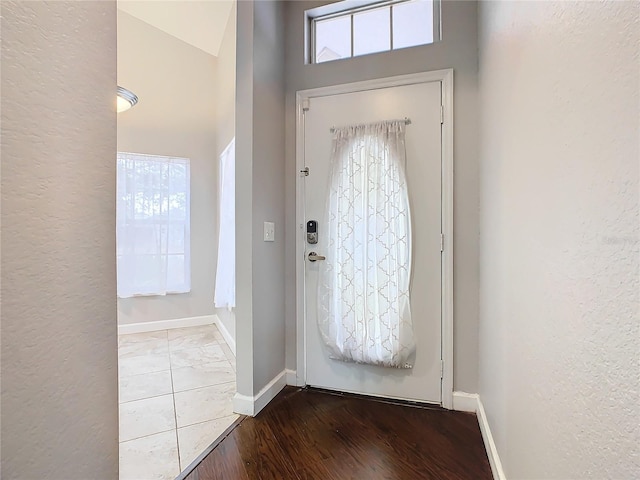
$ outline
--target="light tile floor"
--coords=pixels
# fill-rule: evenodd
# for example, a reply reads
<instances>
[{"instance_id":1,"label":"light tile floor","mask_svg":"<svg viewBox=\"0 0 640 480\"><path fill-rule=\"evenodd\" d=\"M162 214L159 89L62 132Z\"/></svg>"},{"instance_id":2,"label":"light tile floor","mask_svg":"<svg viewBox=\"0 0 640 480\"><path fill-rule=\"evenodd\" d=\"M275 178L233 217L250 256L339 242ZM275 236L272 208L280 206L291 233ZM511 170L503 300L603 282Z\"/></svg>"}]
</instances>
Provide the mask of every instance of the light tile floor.
<instances>
[{"instance_id":1,"label":"light tile floor","mask_svg":"<svg viewBox=\"0 0 640 480\"><path fill-rule=\"evenodd\" d=\"M202 326L119 336L120 465L120 480L173 479L183 470L238 417L232 410L232 397L235 392L235 357L214 325Z\"/></svg>"}]
</instances>

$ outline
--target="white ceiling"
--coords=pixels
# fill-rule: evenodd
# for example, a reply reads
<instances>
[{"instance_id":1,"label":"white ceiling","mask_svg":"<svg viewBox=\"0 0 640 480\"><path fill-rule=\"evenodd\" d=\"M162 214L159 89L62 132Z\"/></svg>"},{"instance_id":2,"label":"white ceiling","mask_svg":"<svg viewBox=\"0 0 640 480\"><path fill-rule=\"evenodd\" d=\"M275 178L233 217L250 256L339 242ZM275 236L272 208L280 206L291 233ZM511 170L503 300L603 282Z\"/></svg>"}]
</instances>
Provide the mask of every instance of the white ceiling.
<instances>
[{"instance_id":1,"label":"white ceiling","mask_svg":"<svg viewBox=\"0 0 640 480\"><path fill-rule=\"evenodd\" d=\"M200 0L196 1L186 0L118 0L118 8L123 11L165 32L210 54L217 56L234 0Z\"/></svg>"}]
</instances>

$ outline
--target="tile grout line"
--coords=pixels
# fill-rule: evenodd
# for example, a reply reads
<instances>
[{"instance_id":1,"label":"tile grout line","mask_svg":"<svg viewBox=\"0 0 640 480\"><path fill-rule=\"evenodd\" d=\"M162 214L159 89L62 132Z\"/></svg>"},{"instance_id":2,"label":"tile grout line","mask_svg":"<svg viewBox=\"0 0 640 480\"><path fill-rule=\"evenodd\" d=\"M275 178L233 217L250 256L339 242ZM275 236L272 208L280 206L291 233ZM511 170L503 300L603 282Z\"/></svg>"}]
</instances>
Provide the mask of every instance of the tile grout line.
<instances>
[{"instance_id":1,"label":"tile grout line","mask_svg":"<svg viewBox=\"0 0 640 480\"><path fill-rule=\"evenodd\" d=\"M225 418L236 416L241 416L239 415L234 413L230 415L225 415L221 417L217 417L210 419L201 421L180 427L180 429L194 426L201 425L205 423L212 422L217 420L221 420Z\"/></svg>"},{"instance_id":2,"label":"tile grout line","mask_svg":"<svg viewBox=\"0 0 640 480\"><path fill-rule=\"evenodd\" d=\"M176 408L175 393L176 395L173 379L172 351L168 337L169 332L167 329L167 337L169 356L169 362L171 379L172 395L174 409L175 427L176 441L178 453L178 464L180 472L182 472L182 460L180 454L180 445L178 433L177 410ZM219 343L216 338L216 345L219 345ZM226 359L226 354L223 349L223 353ZM190 390L196 390L196 388ZM200 348L201 346L195 347ZM227 358L228 363L230 363L228 360Z\"/></svg>"},{"instance_id":3,"label":"tile grout line","mask_svg":"<svg viewBox=\"0 0 640 480\"><path fill-rule=\"evenodd\" d=\"M195 390L212 387L215 387L235 382L235 380L226 381L209 385L203 385L182 390L178 391L174 391L173 382L172 380L172 392L149 396L126 401L127 402L119 402L119 405L122 405L130 403L139 401L152 399L170 395L174 395L176 393L180 393L191 392ZM173 377L170 369L165 371L170 372L170 376ZM157 372L151 372L154 373L159 373Z\"/></svg>"},{"instance_id":4,"label":"tile grout line","mask_svg":"<svg viewBox=\"0 0 640 480\"><path fill-rule=\"evenodd\" d=\"M136 437L121 441L119 441L120 444L142 439L161 434L172 432L175 429L167 429L169 430L164 430L157 432L152 433L138 437Z\"/></svg>"},{"instance_id":5,"label":"tile grout line","mask_svg":"<svg viewBox=\"0 0 640 480\"><path fill-rule=\"evenodd\" d=\"M178 429L177 414L175 396L175 392L173 380L173 370L171 353L171 349L169 339L168 330L166 330L167 338L167 345L169 357L169 368L171 381L172 399L174 411L175 430L175 434L178 460L178 467L181 473L182 469L180 453L180 446L178 434Z\"/></svg>"}]
</instances>

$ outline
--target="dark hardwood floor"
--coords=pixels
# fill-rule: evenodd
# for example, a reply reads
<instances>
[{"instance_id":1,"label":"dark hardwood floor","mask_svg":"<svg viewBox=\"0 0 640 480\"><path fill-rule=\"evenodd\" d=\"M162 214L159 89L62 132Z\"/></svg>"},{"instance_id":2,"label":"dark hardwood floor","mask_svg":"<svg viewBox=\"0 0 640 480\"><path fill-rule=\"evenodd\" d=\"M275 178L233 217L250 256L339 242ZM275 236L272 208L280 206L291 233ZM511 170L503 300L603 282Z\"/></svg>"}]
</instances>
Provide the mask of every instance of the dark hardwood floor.
<instances>
[{"instance_id":1,"label":"dark hardwood floor","mask_svg":"<svg viewBox=\"0 0 640 480\"><path fill-rule=\"evenodd\" d=\"M349 395L340 395L319 391L287 387L255 418L246 417L233 428L185 479L190 480L298 479L337 480L351 479L364 480L389 479L490 480L492 475L475 415L436 408L424 408L386 403Z\"/></svg>"}]
</instances>

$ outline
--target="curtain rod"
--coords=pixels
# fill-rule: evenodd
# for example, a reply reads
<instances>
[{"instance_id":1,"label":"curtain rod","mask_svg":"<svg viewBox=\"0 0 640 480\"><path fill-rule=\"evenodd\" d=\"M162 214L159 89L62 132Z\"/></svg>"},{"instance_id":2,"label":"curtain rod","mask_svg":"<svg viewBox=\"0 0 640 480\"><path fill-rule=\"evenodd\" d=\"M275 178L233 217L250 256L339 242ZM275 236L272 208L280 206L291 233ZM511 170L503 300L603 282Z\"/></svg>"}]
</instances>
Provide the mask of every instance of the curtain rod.
<instances>
[{"instance_id":1,"label":"curtain rod","mask_svg":"<svg viewBox=\"0 0 640 480\"><path fill-rule=\"evenodd\" d=\"M406 117L405 116L404 121L405 125L409 125L412 123L410 118ZM337 127L333 126L330 128L330 132L333 133L334 133Z\"/></svg>"}]
</instances>

